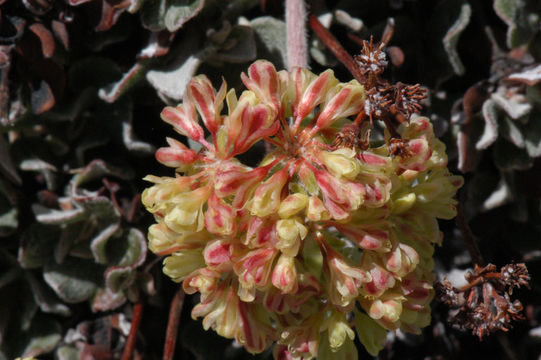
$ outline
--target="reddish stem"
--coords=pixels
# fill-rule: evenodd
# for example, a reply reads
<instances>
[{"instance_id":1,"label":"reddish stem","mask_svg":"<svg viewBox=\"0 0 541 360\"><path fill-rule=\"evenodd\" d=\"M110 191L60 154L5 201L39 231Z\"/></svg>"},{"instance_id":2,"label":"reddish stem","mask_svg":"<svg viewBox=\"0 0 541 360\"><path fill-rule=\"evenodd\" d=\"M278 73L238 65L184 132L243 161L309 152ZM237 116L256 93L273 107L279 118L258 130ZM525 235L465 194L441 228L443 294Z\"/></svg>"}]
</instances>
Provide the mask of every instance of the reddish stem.
<instances>
[{"instance_id":1,"label":"reddish stem","mask_svg":"<svg viewBox=\"0 0 541 360\"><path fill-rule=\"evenodd\" d=\"M336 39L319 21L316 16L310 15L309 19L310 25L312 29L317 35L321 40L338 59L362 85L367 81L364 76L361 72L359 66L351 56L342 46Z\"/></svg>"},{"instance_id":2,"label":"reddish stem","mask_svg":"<svg viewBox=\"0 0 541 360\"><path fill-rule=\"evenodd\" d=\"M129 334L122 355L121 360L128 360L132 359L133 352L135 347L136 339L141 318L142 317L143 307L142 303L140 301L134 304L132 321Z\"/></svg>"},{"instance_id":3,"label":"reddish stem","mask_svg":"<svg viewBox=\"0 0 541 360\"><path fill-rule=\"evenodd\" d=\"M305 23L306 19L306 8L304 0L286 0L286 16L287 38L287 45L288 67L290 70L296 67L301 67L306 68L308 65L308 52L306 31L306 27Z\"/></svg>"},{"instance_id":4,"label":"reddish stem","mask_svg":"<svg viewBox=\"0 0 541 360\"><path fill-rule=\"evenodd\" d=\"M185 295L181 287L173 298L171 302L168 323L166 332L166 336L164 348L163 360L169 360L173 359L177 337L178 331L178 327L182 308Z\"/></svg>"}]
</instances>

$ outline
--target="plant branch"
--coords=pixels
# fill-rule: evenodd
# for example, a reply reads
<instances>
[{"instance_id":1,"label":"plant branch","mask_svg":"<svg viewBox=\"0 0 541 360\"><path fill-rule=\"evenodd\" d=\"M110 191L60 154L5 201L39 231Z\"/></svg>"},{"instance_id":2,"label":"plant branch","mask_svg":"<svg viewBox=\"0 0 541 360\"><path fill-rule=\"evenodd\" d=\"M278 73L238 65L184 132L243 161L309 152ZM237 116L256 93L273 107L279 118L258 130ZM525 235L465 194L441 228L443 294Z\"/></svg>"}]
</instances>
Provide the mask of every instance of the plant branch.
<instances>
[{"instance_id":1,"label":"plant branch","mask_svg":"<svg viewBox=\"0 0 541 360\"><path fill-rule=\"evenodd\" d=\"M320 39L346 68L350 71L350 73L362 84L366 83L366 78L362 73L358 65L353 58L342 46L336 39L320 22L315 15L310 15L309 20L310 25L312 29Z\"/></svg>"},{"instance_id":2,"label":"plant branch","mask_svg":"<svg viewBox=\"0 0 541 360\"><path fill-rule=\"evenodd\" d=\"M299 67L308 68L308 53L306 27L306 6L304 0L286 0L286 16L287 38L287 47L288 67L290 70L295 67Z\"/></svg>"},{"instance_id":3,"label":"plant branch","mask_svg":"<svg viewBox=\"0 0 541 360\"><path fill-rule=\"evenodd\" d=\"M178 331L178 328L181 312L183 305L185 294L181 287L173 298L171 302L168 323L166 332L166 336L164 348L163 360L172 360L174 355Z\"/></svg>"},{"instance_id":4,"label":"plant branch","mask_svg":"<svg viewBox=\"0 0 541 360\"><path fill-rule=\"evenodd\" d=\"M133 314L132 321L129 334L122 355L121 360L128 360L132 359L133 352L135 347L136 339L140 322L142 316L143 308L142 302L139 300L134 306L133 310Z\"/></svg>"}]
</instances>

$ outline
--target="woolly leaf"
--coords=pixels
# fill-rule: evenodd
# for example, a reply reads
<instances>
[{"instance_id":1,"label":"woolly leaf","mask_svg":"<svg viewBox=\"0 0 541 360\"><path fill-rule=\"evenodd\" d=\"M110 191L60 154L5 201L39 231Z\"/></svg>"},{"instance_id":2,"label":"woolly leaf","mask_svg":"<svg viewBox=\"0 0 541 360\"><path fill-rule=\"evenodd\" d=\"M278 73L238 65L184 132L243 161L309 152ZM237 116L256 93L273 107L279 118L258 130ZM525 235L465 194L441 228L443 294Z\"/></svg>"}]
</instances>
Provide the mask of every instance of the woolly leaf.
<instances>
[{"instance_id":1,"label":"woolly leaf","mask_svg":"<svg viewBox=\"0 0 541 360\"><path fill-rule=\"evenodd\" d=\"M471 15L471 6L465 2L460 5L460 12L454 23L452 25L447 31L442 41L445 49L449 57L449 61L454 71L458 75L463 75L465 71L464 66L460 60L456 47L460 36L469 23Z\"/></svg>"},{"instance_id":2,"label":"woolly leaf","mask_svg":"<svg viewBox=\"0 0 541 360\"><path fill-rule=\"evenodd\" d=\"M89 299L94 295L101 280L100 278L104 268L88 260L69 257L65 259L62 264L56 264L52 263L45 266L43 275L46 282L63 301L70 303L78 303Z\"/></svg>"},{"instance_id":3,"label":"woolly leaf","mask_svg":"<svg viewBox=\"0 0 541 360\"><path fill-rule=\"evenodd\" d=\"M50 261L53 257L54 246L58 240L59 231L56 227L43 225L34 223L29 228L23 235L23 246L19 249L18 260L23 268L31 269L40 267Z\"/></svg>"},{"instance_id":4,"label":"woolly leaf","mask_svg":"<svg viewBox=\"0 0 541 360\"><path fill-rule=\"evenodd\" d=\"M32 321L32 325L28 333L21 339L24 344L20 353L24 357L33 357L52 351L60 341L61 337L61 327L57 322L47 317L43 316Z\"/></svg>"},{"instance_id":5,"label":"woolly leaf","mask_svg":"<svg viewBox=\"0 0 541 360\"><path fill-rule=\"evenodd\" d=\"M278 69L285 68L287 63L286 32L286 26L283 21L267 16L255 18L250 23L255 35L255 38L258 56L272 61Z\"/></svg>"},{"instance_id":6,"label":"woolly leaf","mask_svg":"<svg viewBox=\"0 0 541 360\"><path fill-rule=\"evenodd\" d=\"M487 148L495 142L498 136L498 122L497 124L498 115L496 105L493 100L489 99L484 102L482 108L482 113L485 125L483 132L481 136L478 140L475 146L477 150L483 150Z\"/></svg>"},{"instance_id":7,"label":"woolly leaf","mask_svg":"<svg viewBox=\"0 0 541 360\"><path fill-rule=\"evenodd\" d=\"M214 61L220 61L232 63L242 63L247 62L256 58L256 45L253 31L250 27L244 26L234 26L231 30L226 41L222 44L216 54L211 59Z\"/></svg>"}]
</instances>

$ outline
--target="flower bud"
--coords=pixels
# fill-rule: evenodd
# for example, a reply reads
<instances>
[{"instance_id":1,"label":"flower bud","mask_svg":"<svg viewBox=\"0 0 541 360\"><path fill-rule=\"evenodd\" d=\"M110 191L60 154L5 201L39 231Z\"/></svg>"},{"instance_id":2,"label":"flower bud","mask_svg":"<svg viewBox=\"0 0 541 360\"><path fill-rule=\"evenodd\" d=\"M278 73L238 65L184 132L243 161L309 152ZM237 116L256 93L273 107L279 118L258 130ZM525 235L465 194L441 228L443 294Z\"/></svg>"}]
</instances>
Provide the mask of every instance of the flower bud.
<instances>
[{"instance_id":1,"label":"flower bud","mask_svg":"<svg viewBox=\"0 0 541 360\"><path fill-rule=\"evenodd\" d=\"M344 147L332 152L322 151L318 153L318 157L330 172L337 177L343 177L352 181L360 172L360 167L358 162L355 158L356 153L353 149Z\"/></svg>"},{"instance_id":2,"label":"flower bud","mask_svg":"<svg viewBox=\"0 0 541 360\"><path fill-rule=\"evenodd\" d=\"M274 213L278 210L281 200L281 195L282 189L286 183L288 178L288 170L286 166L273 175L256 189L253 199L249 205L249 209L254 216L264 217Z\"/></svg>"},{"instance_id":3,"label":"flower bud","mask_svg":"<svg viewBox=\"0 0 541 360\"><path fill-rule=\"evenodd\" d=\"M161 163L168 167L181 168L181 169L197 160L198 156L196 152L191 149L187 148L184 144L171 138L166 138L166 140L170 146L158 149L155 155L157 160Z\"/></svg>"},{"instance_id":4,"label":"flower bud","mask_svg":"<svg viewBox=\"0 0 541 360\"><path fill-rule=\"evenodd\" d=\"M278 241L276 247L284 254L291 257L297 256L302 240L306 237L308 230L301 222L300 218L292 218L290 219L286 219L278 220L276 224L276 229Z\"/></svg>"},{"instance_id":5,"label":"flower bud","mask_svg":"<svg viewBox=\"0 0 541 360\"><path fill-rule=\"evenodd\" d=\"M353 340L355 336L354 331L350 327L346 319L346 314L336 311L334 311L330 318L327 320L328 324L328 333L329 343L332 351L337 351L343 345L347 338Z\"/></svg>"},{"instance_id":6,"label":"flower bud","mask_svg":"<svg viewBox=\"0 0 541 360\"><path fill-rule=\"evenodd\" d=\"M187 249L172 254L172 255L165 258L163 262L163 272L170 277L176 282L180 282L193 271L206 266L203 256L200 249Z\"/></svg>"},{"instance_id":7,"label":"flower bud","mask_svg":"<svg viewBox=\"0 0 541 360\"><path fill-rule=\"evenodd\" d=\"M307 211L307 218L311 221L321 221L330 219L330 215L329 212L319 197L315 196L311 196L309 199Z\"/></svg>"},{"instance_id":8,"label":"flower bud","mask_svg":"<svg viewBox=\"0 0 541 360\"><path fill-rule=\"evenodd\" d=\"M282 293L286 294L289 293L296 292L298 288L297 285L297 273L294 256L292 257L282 254L279 258L277 263L274 268L272 274L272 283L276 288L280 289Z\"/></svg>"},{"instance_id":9,"label":"flower bud","mask_svg":"<svg viewBox=\"0 0 541 360\"><path fill-rule=\"evenodd\" d=\"M304 194L300 193L295 193L288 196L282 201L278 210L278 215L282 218L288 218L298 213L304 209L308 204L308 196Z\"/></svg>"}]
</instances>

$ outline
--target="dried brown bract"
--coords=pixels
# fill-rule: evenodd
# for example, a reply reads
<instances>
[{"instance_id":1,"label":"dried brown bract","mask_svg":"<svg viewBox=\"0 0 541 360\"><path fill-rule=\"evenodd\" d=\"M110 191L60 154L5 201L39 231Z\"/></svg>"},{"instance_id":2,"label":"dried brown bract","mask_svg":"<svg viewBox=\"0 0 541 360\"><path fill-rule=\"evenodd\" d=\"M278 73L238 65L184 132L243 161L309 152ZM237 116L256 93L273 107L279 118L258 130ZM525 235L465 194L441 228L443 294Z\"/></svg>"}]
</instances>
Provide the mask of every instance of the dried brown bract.
<instances>
[{"instance_id":1,"label":"dried brown bract","mask_svg":"<svg viewBox=\"0 0 541 360\"><path fill-rule=\"evenodd\" d=\"M475 265L474 272L468 272L465 276L468 284L460 288L454 287L449 281L445 280L436 284L436 288L438 300L446 304L457 312L451 316L450 321L463 330L469 329L482 340L486 336L497 330L508 331L512 326L512 321L525 319L522 314L523 307L520 301L511 299L512 289L524 286L529 288L530 277L524 263L506 265L498 272L496 266L492 264L482 267Z\"/></svg>"},{"instance_id":2,"label":"dried brown bract","mask_svg":"<svg viewBox=\"0 0 541 360\"><path fill-rule=\"evenodd\" d=\"M360 69L363 74L371 74L377 76L382 74L388 64L386 53L382 50L384 50L386 44L382 42L374 45L372 35L369 42L363 39L363 47L361 51L361 54L354 57L358 64Z\"/></svg>"}]
</instances>

